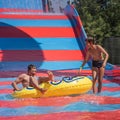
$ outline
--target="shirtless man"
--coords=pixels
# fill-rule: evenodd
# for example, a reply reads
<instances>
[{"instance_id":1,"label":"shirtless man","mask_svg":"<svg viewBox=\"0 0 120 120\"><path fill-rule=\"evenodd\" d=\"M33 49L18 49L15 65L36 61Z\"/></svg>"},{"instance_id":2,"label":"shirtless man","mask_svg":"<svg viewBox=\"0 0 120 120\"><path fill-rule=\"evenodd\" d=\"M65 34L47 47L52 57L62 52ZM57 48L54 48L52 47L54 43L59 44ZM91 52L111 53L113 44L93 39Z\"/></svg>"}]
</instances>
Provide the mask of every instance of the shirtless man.
<instances>
[{"instance_id":1,"label":"shirtless man","mask_svg":"<svg viewBox=\"0 0 120 120\"><path fill-rule=\"evenodd\" d=\"M20 90L22 89L18 88L17 84L22 83L23 88L31 86L31 87L35 87L33 88L40 90L43 94L45 91L45 90L39 87L39 84L43 82L52 81L53 81L54 77L53 79L53 75L52 72L48 71L48 77L39 77L37 81L37 77L35 76L37 71L35 66L31 64L31 65L28 66L28 70L27 74L23 74L19 75L17 79L13 82L12 81L12 85L15 91L16 90Z\"/></svg>"},{"instance_id":2,"label":"shirtless man","mask_svg":"<svg viewBox=\"0 0 120 120\"><path fill-rule=\"evenodd\" d=\"M102 88L102 81L104 74L105 67L109 56L107 52L99 45L95 45L94 42L93 38L91 37L89 37L86 41L87 52L86 55L85 60L83 62L81 68L80 66L80 71L79 71L80 73L82 69L85 64L89 59L90 58L92 58L92 70L93 84L93 88L92 86L93 90L93 93L97 93L96 92L100 93ZM96 82L98 79L98 90L96 90Z\"/></svg>"}]
</instances>

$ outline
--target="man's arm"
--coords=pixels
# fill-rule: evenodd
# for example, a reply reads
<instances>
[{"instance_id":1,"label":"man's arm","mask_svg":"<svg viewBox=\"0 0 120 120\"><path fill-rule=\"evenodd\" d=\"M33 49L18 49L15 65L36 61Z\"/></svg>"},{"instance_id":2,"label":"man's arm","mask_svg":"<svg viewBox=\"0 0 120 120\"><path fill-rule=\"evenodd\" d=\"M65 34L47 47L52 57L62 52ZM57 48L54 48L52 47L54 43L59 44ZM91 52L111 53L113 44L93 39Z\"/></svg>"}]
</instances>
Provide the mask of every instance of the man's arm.
<instances>
[{"instance_id":1,"label":"man's arm","mask_svg":"<svg viewBox=\"0 0 120 120\"><path fill-rule=\"evenodd\" d=\"M89 52L87 51L85 58L79 70L79 74L80 73L82 69L88 60L90 56Z\"/></svg>"},{"instance_id":2,"label":"man's arm","mask_svg":"<svg viewBox=\"0 0 120 120\"><path fill-rule=\"evenodd\" d=\"M109 58L109 54L106 52L104 48L102 48L99 44L98 47L100 50L105 56L104 62L103 63L103 67L105 67L108 59Z\"/></svg>"},{"instance_id":3,"label":"man's arm","mask_svg":"<svg viewBox=\"0 0 120 120\"><path fill-rule=\"evenodd\" d=\"M46 90L43 89L38 86L38 84L36 84L35 80L31 75L30 77L30 81L34 88L42 92L43 94Z\"/></svg>"},{"instance_id":4,"label":"man's arm","mask_svg":"<svg viewBox=\"0 0 120 120\"><path fill-rule=\"evenodd\" d=\"M88 60L90 56L89 51L88 53L87 51L86 56L81 66L81 67L85 67L84 66Z\"/></svg>"},{"instance_id":5,"label":"man's arm","mask_svg":"<svg viewBox=\"0 0 120 120\"><path fill-rule=\"evenodd\" d=\"M15 91L16 90L20 90L17 85L17 84L21 83L23 79L23 75L22 75L18 76L18 77L15 81L11 82L13 83L11 84Z\"/></svg>"},{"instance_id":6,"label":"man's arm","mask_svg":"<svg viewBox=\"0 0 120 120\"><path fill-rule=\"evenodd\" d=\"M51 71L47 71L48 77L39 77L38 80L39 84L45 82L47 82L52 81L53 83L54 79L54 76L52 72Z\"/></svg>"}]
</instances>

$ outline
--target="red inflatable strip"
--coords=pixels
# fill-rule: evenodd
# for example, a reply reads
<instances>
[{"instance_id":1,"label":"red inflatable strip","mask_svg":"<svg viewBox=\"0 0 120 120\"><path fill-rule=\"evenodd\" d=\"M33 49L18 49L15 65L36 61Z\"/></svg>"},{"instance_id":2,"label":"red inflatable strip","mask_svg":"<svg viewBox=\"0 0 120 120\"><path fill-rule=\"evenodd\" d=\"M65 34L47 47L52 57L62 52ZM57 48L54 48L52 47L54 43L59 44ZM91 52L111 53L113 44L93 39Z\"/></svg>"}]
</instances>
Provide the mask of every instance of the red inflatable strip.
<instances>
[{"instance_id":1,"label":"red inflatable strip","mask_svg":"<svg viewBox=\"0 0 120 120\"><path fill-rule=\"evenodd\" d=\"M53 71L53 74L56 76L77 76L78 74L78 69L76 70L61 70ZM17 77L18 75L22 73L26 73L26 71L0 71L0 77L3 78ZM81 74L79 75L86 76L91 75L91 70L82 70ZM47 76L46 71L38 71L37 74L39 76Z\"/></svg>"},{"instance_id":2,"label":"red inflatable strip","mask_svg":"<svg viewBox=\"0 0 120 120\"><path fill-rule=\"evenodd\" d=\"M116 111L111 111L95 112L63 112L50 114L36 115L30 115L20 116L4 117L3 118L1 115L0 120L28 120L29 117L30 119L31 120L38 120L36 119L41 120L63 120L61 119L68 120L120 120L120 110L114 110Z\"/></svg>"},{"instance_id":3,"label":"red inflatable strip","mask_svg":"<svg viewBox=\"0 0 120 120\"><path fill-rule=\"evenodd\" d=\"M68 19L67 16L63 15L40 15L42 14L38 15L33 15L29 14L31 15L26 14L28 15L25 15L21 14L23 15L17 14L0 14L0 18L4 18L5 20L5 18L16 19L51 19L58 20L56 19L60 20L64 19Z\"/></svg>"},{"instance_id":4,"label":"red inflatable strip","mask_svg":"<svg viewBox=\"0 0 120 120\"><path fill-rule=\"evenodd\" d=\"M16 27L4 26L6 27L1 27L0 32L0 37L4 37L7 38L11 37L13 38L17 37L21 38L25 37L23 38L34 37L32 38L37 37L43 38L42 37L46 38L55 37L61 37L74 38L76 37L74 31L72 27L18 27L14 28Z\"/></svg>"},{"instance_id":5,"label":"red inflatable strip","mask_svg":"<svg viewBox=\"0 0 120 120\"><path fill-rule=\"evenodd\" d=\"M66 96L68 97L58 97L44 98L39 98L35 99L29 98L25 99L21 100L23 99L18 99L14 101L8 101L0 100L0 107L4 107L17 108L25 106L32 106L30 105L35 106L63 106L70 103L75 102L79 100L80 100L81 97L73 97L73 98Z\"/></svg>"},{"instance_id":6,"label":"red inflatable strip","mask_svg":"<svg viewBox=\"0 0 120 120\"><path fill-rule=\"evenodd\" d=\"M0 94L10 94L14 91L12 89L0 89Z\"/></svg>"},{"instance_id":7,"label":"red inflatable strip","mask_svg":"<svg viewBox=\"0 0 120 120\"><path fill-rule=\"evenodd\" d=\"M84 101L85 102L91 103L91 102L93 103L94 101L94 104L120 104L120 98L116 98L104 96L98 96L86 94L87 95L82 95L74 97L68 97L70 96L63 97L59 97L43 98L39 98L35 99L31 98L23 99L17 99L13 101L8 101L0 100L0 107L18 108L20 107L29 106L62 106L76 102Z\"/></svg>"},{"instance_id":8,"label":"red inflatable strip","mask_svg":"<svg viewBox=\"0 0 120 120\"><path fill-rule=\"evenodd\" d=\"M110 79L106 80L103 80L104 83L115 83L120 84L120 80L118 79L114 79L114 76L113 79L109 80Z\"/></svg>"},{"instance_id":9,"label":"red inflatable strip","mask_svg":"<svg viewBox=\"0 0 120 120\"><path fill-rule=\"evenodd\" d=\"M47 61L55 61L59 60L60 62L60 60L64 61L79 60L83 60L83 58L84 58L82 53L83 53L82 51L78 50L3 50L1 51L0 49L0 61L44 61L42 60Z\"/></svg>"},{"instance_id":10,"label":"red inflatable strip","mask_svg":"<svg viewBox=\"0 0 120 120\"><path fill-rule=\"evenodd\" d=\"M78 73L78 71L79 69L75 70L61 70L53 71L53 74L56 76L79 76ZM91 70L87 69L89 70L85 69L87 70L82 70L80 76L86 76L91 75ZM45 72L40 71L36 74L39 76L46 75L48 74L44 74L47 72L43 71Z\"/></svg>"},{"instance_id":11,"label":"red inflatable strip","mask_svg":"<svg viewBox=\"0 0 120 120\"><path fill-rule=\"evenodd\" d=\"M120 76L120 69L114 69L112 70L107 70L105 71L105 75L112 76L112 77L116 76Z\"/></svg>"},{"instance_id":12,"label":"red inflatable strip","mask_svg":"<svg viewBox=\"0 0 120 120\"><path fill-rule=\"evenodd\" d=\"M0 80L0 86L3 85L10 85L11 83L11 81L7 81L1 82Z\"/></svg>"},{"instance_id":13,"label":"red inflatable strip","mask_svg":"<svg viewBox=\"0 0 120 120\"><path fill-rule=\"evenodd\" d=\"M120 98L113 97L105 96L101 96L91 95L87 95L81 98L85 101L83 102L91 102L89 103L93 102L92 103L101 105L108 104L120 104Z\"/></svg>"},{"instance_id":14,"label":"red inflatable strip","mask_svg":"<svg viewBox=\"0 0 120 120\"><path fill-rule=\"evenodd\" d=\"M0 8L0 12L6 12L10 13L15 12L13 13L18 12L30 12L35 13L44 12L42 10L38 10L26 9L18 9L6 8Z\"/></svg>"},{"instance_id":15,"label":"red inflatable strip","mask_svg":"<svg viewBox=\"0 0 120 120\"><path fill-rule=\"evenodd\" d=\"M102 90L107 91L113 92L118 91L120 91L120 87L103 87Z\"/></svg>"},{"instance_id":16,"label":"red inflatable strip","mask_svg":"<svg viewBox=\"0 0 120 120\"><path fill-rule=\"evenodd\" d=\"M120 69L116 70L113 70L113 75L116 76L114 75L120 76Z\"/></svg>"}]
</instances>

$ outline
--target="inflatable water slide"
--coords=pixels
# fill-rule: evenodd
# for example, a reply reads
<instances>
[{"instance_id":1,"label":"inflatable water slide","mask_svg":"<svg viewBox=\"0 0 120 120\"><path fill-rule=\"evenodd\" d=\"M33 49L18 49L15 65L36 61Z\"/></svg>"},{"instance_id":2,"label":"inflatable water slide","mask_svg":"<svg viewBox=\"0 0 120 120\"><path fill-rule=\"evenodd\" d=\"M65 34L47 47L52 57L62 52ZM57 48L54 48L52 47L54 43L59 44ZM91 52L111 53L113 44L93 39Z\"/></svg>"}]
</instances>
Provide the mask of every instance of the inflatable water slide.
<instances>
[{"instance_id":1,"label":"inflatable water slide","mask_svg":"<svg viewBox=\"0 0 120 120\"><path fill-rule=\"evenodd\" d=\"M38 70L42 71L43 70L51 70L55 71L72 70L79 69L80 65L81 65L85 55L85 40L87 36L84 30L82 23L78 14L75 8L69 4L67 4L62 13L55 13L49 12L50 7L47 0L31 0L31 2L28 0L23 1L17 0L18 1L12 0L0 0L0 75L2 76L3 74L7 75L8 73L13 75L17 71L26 71L28 64L32 64L36 65ZM87 63L84 68L89 71L91 64ZM111 69L111 65L107 67Z\"/></svg>"},{"instance_id":2,"label":"inflatable water slide","mask_svg":"<svg viewBox=\"0 0 120 120\"><path fill-rule=\"evenodd\" d=\"M38 10L38 1L36 0L36 2L32 8L24 8L27 6L23 4L16 5L13 6L8 4L7 5L7 1L2 0L0 6L0 41L0 71L21 71L26 70L26 69L29 64L33 64L36 65L38 70L61 70L76 69L80 66L85 54L85 44L86 34L82 25L82 23L77 12L74 7L70 6L72 5L67 5L65 9L64 8L64 13L44 13L44 11L42 7L41 6ZM13 7L11 8L9 7L11 6ZM29 7L29 3L28 6L26 7ZM12 8L16 7L18 8Z\"/></svg>"}]
</instances>

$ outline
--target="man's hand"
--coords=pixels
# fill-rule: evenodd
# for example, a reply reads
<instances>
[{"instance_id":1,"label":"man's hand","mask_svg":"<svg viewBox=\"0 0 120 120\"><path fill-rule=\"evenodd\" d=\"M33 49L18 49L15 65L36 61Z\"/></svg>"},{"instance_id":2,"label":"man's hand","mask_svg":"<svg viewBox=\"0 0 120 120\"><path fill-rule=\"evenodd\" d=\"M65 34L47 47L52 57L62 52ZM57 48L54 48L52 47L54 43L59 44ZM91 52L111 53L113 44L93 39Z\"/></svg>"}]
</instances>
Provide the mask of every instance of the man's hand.
<instances>
[{"instance_id":1,"label":"man's hand","mask_svg":"<svg viewBox=\"0 0 120 120\"><path fill-rule=\"evenodd\" d=\"M15 89L14 87L13 91L19 91L23 89Z\"/></svg>"},{"instance_id":2,"label":"man's hand","mask_svg":"<svg viewBox=\"0 0 120 120\"><path fill-rule=\"evenodd\" d=\"M79 76L82 70L82 67L81 66L78 72L78 74Z\"/></svg>"},{"instance_id":3,"label":"man's hand","mask_svg":"<svg viewBox=\"0 0 120 120\"><path fill-rule=\"evenodd\" d=\"M47 90L47 89L40 88L41 93L44 94Z\"/></svg>"}]
</instances>

